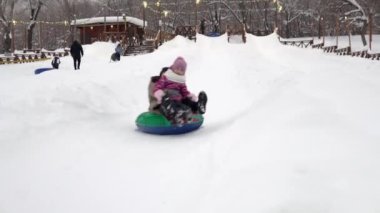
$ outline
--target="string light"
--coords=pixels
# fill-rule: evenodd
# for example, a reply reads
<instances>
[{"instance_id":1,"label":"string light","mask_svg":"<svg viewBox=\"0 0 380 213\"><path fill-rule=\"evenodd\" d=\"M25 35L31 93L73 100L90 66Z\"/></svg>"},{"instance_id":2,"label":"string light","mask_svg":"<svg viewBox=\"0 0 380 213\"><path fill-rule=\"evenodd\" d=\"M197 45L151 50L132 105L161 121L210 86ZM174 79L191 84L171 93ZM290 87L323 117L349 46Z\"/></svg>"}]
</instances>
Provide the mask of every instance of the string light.
<instances>
[{"instance_id":1,"label":"string light","mask_svg":"<svg viewBox=\"0 0 380 213\"><path fill-rule=\"evenodd\" d=\"M57 25L63 25L67 26L68 25L68 21L64 20L66 21L48 22L50 21L36 21L33 23L40 24ZM14 25L19 24L29 24L32 22L30 21L23 21L11 20L13 21L9 21L7 22Z\"/></svg>"}]
</instances>

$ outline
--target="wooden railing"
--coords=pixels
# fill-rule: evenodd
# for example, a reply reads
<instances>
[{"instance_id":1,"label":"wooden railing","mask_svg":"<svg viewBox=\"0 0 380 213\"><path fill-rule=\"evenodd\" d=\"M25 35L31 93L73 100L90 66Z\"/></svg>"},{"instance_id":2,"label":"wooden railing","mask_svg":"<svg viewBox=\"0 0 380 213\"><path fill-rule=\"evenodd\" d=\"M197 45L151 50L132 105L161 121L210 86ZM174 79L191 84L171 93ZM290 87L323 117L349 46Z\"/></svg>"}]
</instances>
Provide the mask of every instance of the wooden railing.
<instances>
[{"instance_id":1,"label":"wooden railing","mask_svg":"<svg viewBox=\"0 0 380 213\"><path fill-rule=\"evenodd\" d=\"M146 40L155 40L155 39L157 35L157 31L152 30L148 29L145 29L144 38Z\"/></svg>"},{"instance_id":2,"label":"wooden railing","mask_svg":"<svg viewBox=\"0 0 380 213\"><path fill-rule=\"evenodd\" d=\"M380 60L380 53L371 53L366 50L357 51L353 51L351 47L349 46L339 48L337 45L325 46L325 43L313 44L313 39L298 39L300 40L294 39L293 40L287 39L289 40L283 39L279 39L282 44L300 47L306 47L304 48L311 46L314 50L315 48L324 50L323 51L323 52L330 53L335 53L335 54L344 56L349 55L353 57L359 57L366 58L374 60Z\"/></svg>"},{"instance_id":3,"label":"wooden railing","mask_svg":"<svg viewBox=\"0 0 380 213\"><path fill-rule=\"evenodd\" d=\"M0 56L0 64L10 64L27 63L41 61L47 60L51 59L47 56L56 56L61 57L70 55L69 54L69 48L68 50L67 48L62 51L49 51L37 49L30 50L26 50L26 49L21 52L14 53L10 56Z\"/></svg>"},{"instance_id":4,"label":"wooden railing","mask_svg":"<svg viewBox=\"0 0 380 213\"><path fill-rule=\"evenodd\" d=\"M306 48L313 45L313 41L312 39L296 40L281 40L280 38L280 42L285 45L297 46L298 47Z\"/></svg>"},{"instance_id":5,"label":"wooden railing","mask_svg":"<svg viewBox=\"0 0 380 213\"><path fill-rule=\"evenodd\" d=\"M334 53L338 47L335 45L331 46L326 46L322 47L323 51L329 53Z\"/></svg>"},{"instance_id":6,"label":"wooden railing","mask_svg":"<svg viewBox=\"0 0 380 213\"><path fill-rule=\"evenodd\" d=\"M312 46L313 50L315 48L320 49L324 47L324 43L321 43L317 44L313 44Z\"/></svg>"},{"instance_id":7,"label":"wooden railing","mask_svg":"<svg viewBox=\"0 0 380 213\"><path fill-rule=\"evenodd\" d=\"M335 53L338 55L351 55L351 47L349 46L347 47L340 48L335 50Z\"/></svg>"},{"instance_id":8,"label":"wooden railing","mask_svg":"<svg viewBox=\"0 0 380 213\"><path fill-rule=\"evenodd\" d=\"M49 60L44 53L40 53L42 54L15 54L12 56L4 56L0 57L0 64L13 64L24 63L35 62L40 61Z\"/></svg>"}]
</instances>

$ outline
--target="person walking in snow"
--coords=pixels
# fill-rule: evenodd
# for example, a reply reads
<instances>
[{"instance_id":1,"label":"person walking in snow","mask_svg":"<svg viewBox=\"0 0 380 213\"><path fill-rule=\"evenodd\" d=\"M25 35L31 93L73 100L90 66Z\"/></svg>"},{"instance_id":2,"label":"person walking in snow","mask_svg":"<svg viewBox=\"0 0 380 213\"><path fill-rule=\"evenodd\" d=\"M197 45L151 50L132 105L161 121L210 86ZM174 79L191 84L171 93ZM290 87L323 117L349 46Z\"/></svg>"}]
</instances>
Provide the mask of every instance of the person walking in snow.
<instances>
[{"instance_id":1,"label":"person walking in snow","mask_svg":"<svg viewBox=\"0 0 380 213\"><path fill-rule=\"evenodd\" d=\"M188 121L192 113L197 113L204 114L206 110L207 96L205 92L200 92L198 97L188 91L186 83L186 79L185 75L187 66L187 64L183 57L178 57L166 72L165 71L155 84L153 90L153 95L156 99L158 104L160 104L160 110L162 114L170 120L177 124L181 124Z\"/></svg>"},{"instance_id":2,"label":"person walking in snow","mask_svg":"<svg viewBox=\"0 0 380 213\"><path fill-rule=\"evenodd\" d=\"M83 55L83 50L82 46L79 42L75 40L72 44L70 50L71 56L73 57L74 63L74 68L75 70L80 69L81 59L81 58Z\"/></svg>"},{"instance_id":3,"label":"person walking in snow","mask_svg":"<svg viewBox=\"0 0 380 213\"><path fill-rule=\"evenodd\" d=\"M120 43L116 46L115 50L116 56L116 60L119 61L120 61L121 54L122 56L124 53L124 51L121 44Z\"/></svg>"}]
</instances>

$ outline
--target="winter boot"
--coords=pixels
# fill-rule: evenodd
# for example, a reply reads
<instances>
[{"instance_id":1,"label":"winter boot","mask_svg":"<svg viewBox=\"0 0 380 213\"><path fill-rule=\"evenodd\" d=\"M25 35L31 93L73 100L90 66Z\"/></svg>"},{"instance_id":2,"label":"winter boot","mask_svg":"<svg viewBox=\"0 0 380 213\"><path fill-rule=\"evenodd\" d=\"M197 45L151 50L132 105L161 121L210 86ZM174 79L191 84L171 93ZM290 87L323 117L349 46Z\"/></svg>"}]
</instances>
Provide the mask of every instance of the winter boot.
<instances>
[{"instance_id":1,"label":"winter boot","mask_svg":"<svg viewBox=\"0 0 380 213\"><path fill-rule=\"evenodd\" d=\"M176 114L176 108L175 110L174 102L170 100L169 96L165 95L162 99L162 103L160 105L160 110L165 117L170 120L173 119Z\"/></svg>"},{"instance_id":2,"label":"winter boot","mask_svg":"<svg viewBox=\"0 0 380 213\"><path fill-rule=\"evenodd\" d=\"M192 119L192 113L193 115L191 108L185 105L182 105L182 109L181 109L183 112L182 118L185 124L186 123L190 123Z\"/></svg>"},{"instance_id":3,"label":"winter boot","mask_svg":"<svg viewBox=\"0 0 380 213\"><path fill-rule=\"evenodd\" d=\"M204 114L206 112L207 96L205 92L203 91L199 93L198 98L198 110L200 114Z\"/></svg>"}]
</instances>

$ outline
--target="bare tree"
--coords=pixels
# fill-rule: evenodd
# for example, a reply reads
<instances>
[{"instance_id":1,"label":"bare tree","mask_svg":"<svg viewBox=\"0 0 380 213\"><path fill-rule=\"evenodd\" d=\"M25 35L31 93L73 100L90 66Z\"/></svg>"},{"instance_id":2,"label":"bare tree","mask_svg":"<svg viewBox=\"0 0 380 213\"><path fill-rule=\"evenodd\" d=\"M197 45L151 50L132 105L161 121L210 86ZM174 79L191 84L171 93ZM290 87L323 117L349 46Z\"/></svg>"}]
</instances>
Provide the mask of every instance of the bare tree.
<instances>
[{"instance_id":1,"label":"bare tree","mask_svg":"<svg viewBox=\"0 0 380 213\"><path fill-rule=\"evenodd\" d=\"M3 39L4 52L8 53L11 52L11 46L13 37L12 32L12 22L14 14L14 11L16 0L0 0L0 23L2 27L4 30L4 41Z\"/></svg>"},{"instance_id":2,"label":"bare tree","mask_svg":"<svg viewBox=\"0 0 380 213\"><path fill-rule=\"evenodd\" d=\"M199 20L206 19L206 31L224 32L226 25L235 26L245 25L249 32L259 33L265 32L265 34L272 32L276 23L283 36L296 37L318 34L320 36L325 33L330 34L335 30L338 16L341 24L349 23L353 33L361 34L364 39L368 27L370 14L373 15L374 32L380 33L380 0L374 0L252 0L201 0L197 8ZM2 41L0 46L6 46L7 52L12 48L12 41L26 41L28 48L32 48L31 39L37 35L37 30L33 35L33 29L38 20L59 22L62 24L41 24L42 31L41 36L45 48L51 48L66 44L66 41L71 41L70 36L73 32L68 25L64 26L63 21L69 24L76 18L88 18L105 15L110 16L116 16L124 14L142 19L143 4L141 0L28 0L26 4L14 4L21 1L14 0L0 0L0 32ZM156 6L157 1L147 0L146 17L150 30L159 30L158 21L160 17L165 19L165 23L173 29L177 26L195 24L195 0L160 0L160 7ZM12 23L13 19L20 21L30 20L26 25L18 22L14 27ZM21 47L23 42L13 42L16 46ZM163 17L163 11L169 11L167 17ZM13 27L16 35L11 34ZM279 9L280 4L283 10ZM25 29L28 33L26 37Z\"/></svg>"},{"instance_id":3,"label":"bare tree","mask_svg":"<svg viewBox=\"0 0 380 213\"><path fill-rule=\"evenodd\" d=\"M35 1L29 0L30 18L30 20L27 29L27 47L28 49L32 49L33 36L33 32L36 25L38 16L42 7L43 3L41 0L37 0Z\"/></svg>"}]
</instances>

